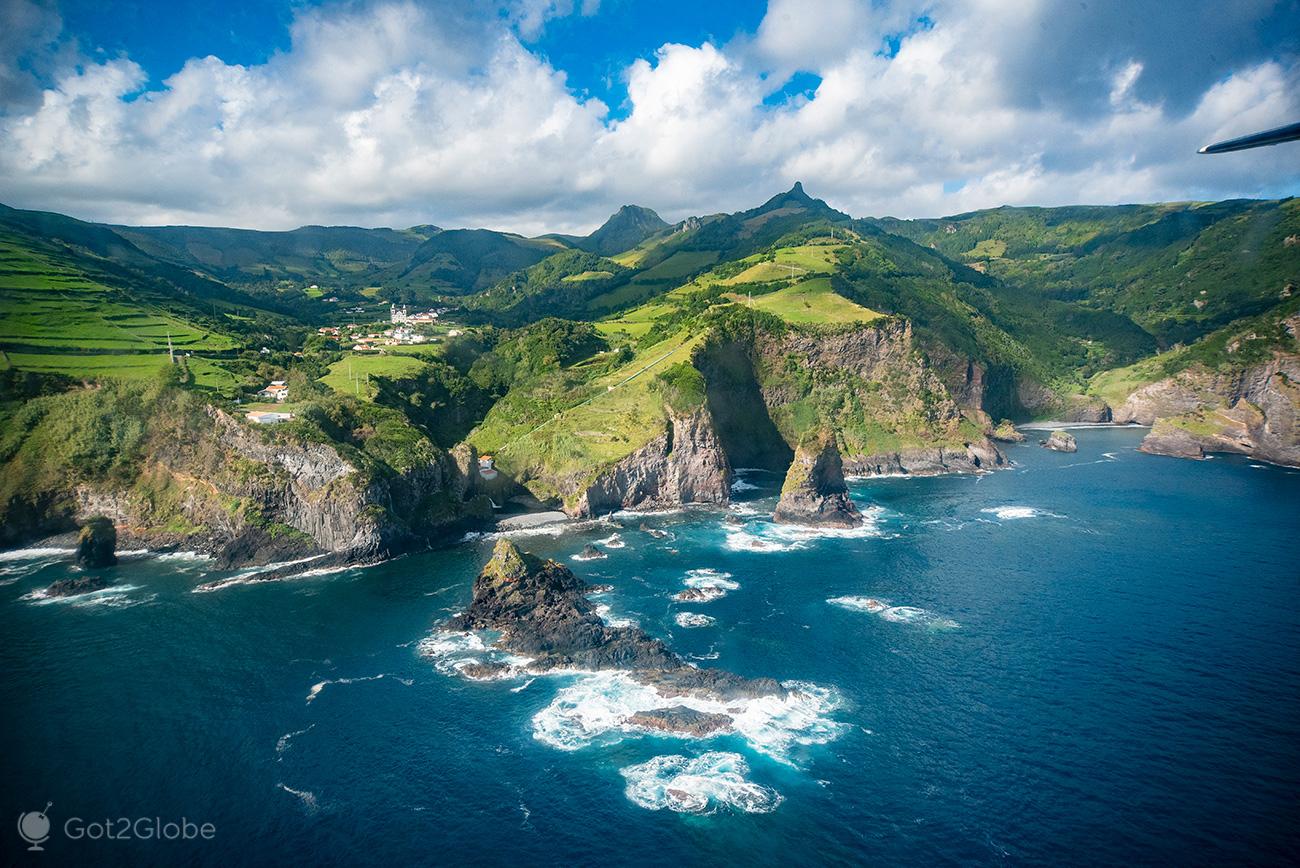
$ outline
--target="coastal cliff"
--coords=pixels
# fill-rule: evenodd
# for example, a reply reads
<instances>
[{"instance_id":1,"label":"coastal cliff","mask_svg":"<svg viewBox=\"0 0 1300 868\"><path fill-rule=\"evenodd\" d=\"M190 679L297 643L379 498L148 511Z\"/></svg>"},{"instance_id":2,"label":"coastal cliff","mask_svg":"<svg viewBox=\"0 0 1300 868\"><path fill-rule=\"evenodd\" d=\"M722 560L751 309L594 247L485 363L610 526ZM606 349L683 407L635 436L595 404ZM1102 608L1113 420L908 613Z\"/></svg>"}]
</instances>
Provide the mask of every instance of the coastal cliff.
<instances>
[{"instance_id":1,"label":"coastal cliff","mask_svg":"<svg viewBox=\"0 0 1300 868\"><path fill-rule=\"evenodd\" d=\"M767 314L726 304L704 317L698 334L682 332L652 344L624 365L575 389L572 375L559 371L509 393L453 453L459 463L483 452L493 455L497 502L522 495L582 518L622 509L663 508L692 503L719 504L728 502L732 467L758 468L787 473L797 444L826 431L835 437L845 472L856 475L971 473L1006 466L1006 459L991 439L993 424L984 410L960 403L917 343L908 319L870 314L871 321L821 325L796 325ZM964 399L983 395L982 371L962 386ZM554 405L559 395L573 402L543 419L531 414Z\"/></svg>"},{"instance_id":2,"label":"coastal cliff","mask_svg":"<svg viewBox=\"0 0 1300 868\"><path fill-rule=\"evenodd\" d=\"M187 547L214 555L223 568L323 555L340 562L374 561L430 541L479 507L460 498L455 466L440 449L411 431L401 433L402 452L395 451L379 426L339 428L365 435L328 436L329 420L257 427L185 391L124 387L81 390L32 402L35 420L4 469L6 541L11 544L66 530L94 515L107 516L125 541L153 548ZM96 441L94 432L107 423L126 431L117 441ZM51 443L57 429L75 445L65 452ZM25 523L10 523L7 516L35 509Z\"/></svg>"},{"instance_id":3,"label":"coastal cliff","mask_svg":"<svg viewBox=\"0 0 1300 868\"><path fill-rule=\"evenodd\" d=\"M684 414L670 413L663 433L635 452L604 471L582 491L568 511L575 516L585 517L621 509L674 506L688 503L726 503L729 496L731 469L718 437L711 414L706 407Z\"/></svg>"},{"instance_id":4,"label":"coastal cliff","mask_svg":"<svg viewBox=\"0 0 1300 868\"><path fill-rule=\"evenodd\" d=\"M1200 459L1213 452L1231 452L1282 465L1300 466L1300 354L1277 352L1264 362L1236 369L1214 370L1197 365L1135 391L1116 412L1116 421L1153 425L1140 448L1144 452Z\"/></svg>"},{"instance_id":5,"label":"coastal cliff","mask_svg":"<svg viewBox=\"0 0 1300 868\"><path fill-rule=\"evenodd\" d=\"M1006 465L1006 459L991 439L992 422L979 406L962 402L983 400L982 369L966 364L968 375L955 393L919 346L908 319L886 318L870 324L833 330L786 330L757 340L758 370L764 402L786 441L796 443L817 425L835 432L845 472L855 476L905 475L923 476L997 469Z\"/></svg>"}]
</instances>

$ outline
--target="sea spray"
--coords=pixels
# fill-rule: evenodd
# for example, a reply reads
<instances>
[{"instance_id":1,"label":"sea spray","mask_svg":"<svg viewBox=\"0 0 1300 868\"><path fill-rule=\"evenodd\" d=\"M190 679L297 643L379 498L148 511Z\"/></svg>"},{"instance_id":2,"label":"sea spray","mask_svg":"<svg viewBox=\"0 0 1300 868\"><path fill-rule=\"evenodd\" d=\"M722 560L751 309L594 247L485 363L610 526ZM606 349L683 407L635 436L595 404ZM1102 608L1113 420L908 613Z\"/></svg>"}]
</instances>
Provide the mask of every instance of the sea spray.
<instances>
[{"instance_id":1,"label":"sea spray","mask_svg":"<svg viewBox=\"0 0 1300 868\"><path fill-rule=\"evenodd\" d=\"M708 814L723 809L747 813L768 813L775 810L784 798L773 789L748 780L749 767L743 757L735 753L714 751L692 758L679 755L658 756L646 762L622 768L620 772L626 782L625 795L633 803L650 810L666 809L681 813Z\"/></svg>"}]
</instances>

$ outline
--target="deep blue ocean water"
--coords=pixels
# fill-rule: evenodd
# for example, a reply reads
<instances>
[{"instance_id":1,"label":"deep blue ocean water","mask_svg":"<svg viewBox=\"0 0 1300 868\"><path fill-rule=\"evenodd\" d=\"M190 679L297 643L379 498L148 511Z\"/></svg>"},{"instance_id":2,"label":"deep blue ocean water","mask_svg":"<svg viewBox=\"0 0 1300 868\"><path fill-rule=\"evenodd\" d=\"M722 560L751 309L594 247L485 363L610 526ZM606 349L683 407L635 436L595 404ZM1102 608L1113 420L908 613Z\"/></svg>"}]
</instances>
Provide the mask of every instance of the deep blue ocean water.
<instances>
[{"instance_id":1,"label":"deep blue ocean water","mask_svg":"<svg viewBox=\"0 0 1300 868\"><path fill-rule=\"evenodd\" d=\"M734 864L1295 864L1300 786L1300 473L1229 457L1198 463L1137 454L1141 431L1079 430L1076 456L1012 446L1013 469L976 478L892 479L854 483L854 496L873 518L866 532L850 537L797 537L765 525L777 479L746 473L734 508L649 516L670 539L639 532L640 520L516 540L534 553L563 559L589 581L613 584L608 617L631 619L699 663L816 686L812 706L774 711L750 732L700 742L603 730L598 716L612 686L583 675L473 683L428 653L435 623L468 603L470 582L493 544L484 539L362 570L192 593L214 577L205 561L128 556L114 572L122 591L67 602L32 599L30 593L73 571L60 553L0 560L0 778L9 831L0 833L6 863L27 864ZM214 824L211 841L68 840L65 823L154 817ZM643 764L665 756L698 775L674 783L704 799L702 814L641 806L659 793ZM48 803L52 832L42 854L23 851L13 819ZM738 585L708 603L674 603L687 578L712 584ZM587 542L604 539L608 559L570 561ZM713 624L685 629L675 619L682 611L711 616Z\"/></svg>"}]
</instances>

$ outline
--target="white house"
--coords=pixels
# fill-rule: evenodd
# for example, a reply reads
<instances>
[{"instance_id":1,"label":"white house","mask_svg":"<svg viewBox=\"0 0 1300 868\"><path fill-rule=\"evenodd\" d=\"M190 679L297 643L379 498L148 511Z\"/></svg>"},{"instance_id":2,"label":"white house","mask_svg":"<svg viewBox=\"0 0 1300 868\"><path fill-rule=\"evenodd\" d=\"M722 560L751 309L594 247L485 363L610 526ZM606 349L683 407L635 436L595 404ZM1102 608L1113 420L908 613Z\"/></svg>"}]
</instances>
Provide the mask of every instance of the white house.
<instances>
[{"instance_id":1,"label":"white house","mask_svg":"<svg viewBox=\"0 0 1300 868\"><path fill-rule=\"evenodd\" d=\"M258 396L273 400L278 403L282 403L288 399L288 387L284 380L277 380L258 392Z\"/></svg>"},{"instance_id":2,"label":"white house","mask_svg":"<svg viewBox=\"0 0 1300 868\"><path fill-rule=\"evenodd\" d=\"M246 418L250 421L256 424L275 424L293 419L293 414L281 412L251 411L246 414Z\"/></svg>"}]
</instances>

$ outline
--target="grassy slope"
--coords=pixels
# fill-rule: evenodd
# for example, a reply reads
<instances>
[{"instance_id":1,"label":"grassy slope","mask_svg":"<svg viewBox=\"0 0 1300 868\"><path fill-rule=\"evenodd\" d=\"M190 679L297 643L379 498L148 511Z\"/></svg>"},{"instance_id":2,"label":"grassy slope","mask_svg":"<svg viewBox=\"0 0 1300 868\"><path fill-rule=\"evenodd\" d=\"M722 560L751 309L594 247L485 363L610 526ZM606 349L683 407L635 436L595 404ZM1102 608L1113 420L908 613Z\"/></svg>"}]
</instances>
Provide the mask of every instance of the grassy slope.
<instances>
[{"instance_id":1,"label":"grassy slope","mask_svg":"<svg viewBox=\"0 0 1300 868\"><path fill-rule=\"evenodd\" d=\"M498 465L516 478L527 479L544 473L548 479L565 478L583 479L633 452L663 431L664 398L656 377L678 362L687 361L701 338L684 331L638 351L631 361L587 379L578 366L549 375L528 389L512 392L494 406L482 423L467 437L480 451L495 454ZM542 486L537 493L556 494Z\"/></svg>"},{"instance_id":2,"label":"grassy slope","mask_svg":"<svg viewBox=\"0 0 1300 868\"><path fill-rule=\"evenodd\" d=\"M1300 296L1292 296L1264 314L1243 318L1211 333L1196 342L1141 360L1131 365L1103 372L1093 377L1089 385L1089 393L1105 400L1112 406L1119 406L1134 390L1169 377L1194 366L1223 371L1237 369L1264 361L1276 351L1297 352L1300 348L1296 336L1287 330L1284 321L1300 312Z\"/></svg>"},{"instance_id":3,"label":"grassy slope","mask_svg":"<svg viewBox=\"0 0 1300 868\"><path fill-rule=\"evenodd\" d=\"M328 373L319 380L338 393L372 400L377 390L369 378L380 376L401 377L417 373L427 366L414 354L346 353L342 359L330 365Z\"/></svg>"},{"instance_id":4,"label":"grassy slope","mask_svg":"<svg viewBox=\"0 0 1300 868\"><path fill-rule=\"evenodd\" d=\"M810 325L869 322L883 315L855 303L835 293L828 278L813 278L752 299L753 308L775 314L790 323Z\"/></svg>"}]
</instances>

